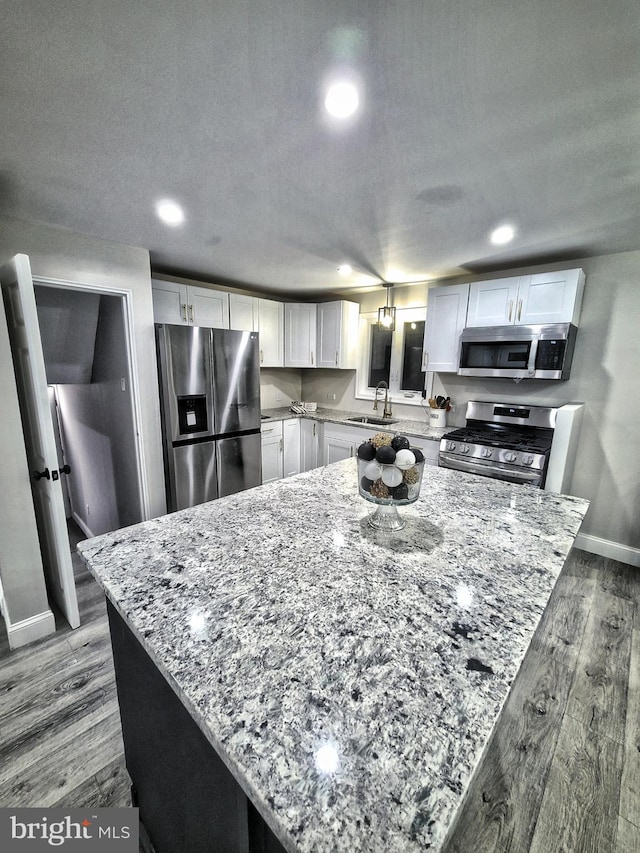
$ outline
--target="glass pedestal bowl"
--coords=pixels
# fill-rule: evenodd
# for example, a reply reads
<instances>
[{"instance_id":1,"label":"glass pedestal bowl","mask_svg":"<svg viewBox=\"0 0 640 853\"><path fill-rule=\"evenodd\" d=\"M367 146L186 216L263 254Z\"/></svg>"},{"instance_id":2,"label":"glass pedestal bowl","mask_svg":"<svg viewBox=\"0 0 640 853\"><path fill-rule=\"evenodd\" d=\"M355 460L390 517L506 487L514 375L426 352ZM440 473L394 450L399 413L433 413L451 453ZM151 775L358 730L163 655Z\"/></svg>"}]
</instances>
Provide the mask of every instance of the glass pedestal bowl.
<instances>
[{"instance_id":1,"label":"glass pedestal bowl","mask_svg":"<svg viewBox=\"0 0 640 853\"><path fill-rule=\"evenodd\" d=\"M369 514L368 525L375 529L385 531L395 531L403 529L406 525L406 521L398 511L398 507L414 503L419 496L421 487L424 465L424 461L417 462L405 467L400 467L394 464L383 464L374 460L370 461L357 458L359 495L377 507Z\"/></svg>"}]
</instances>

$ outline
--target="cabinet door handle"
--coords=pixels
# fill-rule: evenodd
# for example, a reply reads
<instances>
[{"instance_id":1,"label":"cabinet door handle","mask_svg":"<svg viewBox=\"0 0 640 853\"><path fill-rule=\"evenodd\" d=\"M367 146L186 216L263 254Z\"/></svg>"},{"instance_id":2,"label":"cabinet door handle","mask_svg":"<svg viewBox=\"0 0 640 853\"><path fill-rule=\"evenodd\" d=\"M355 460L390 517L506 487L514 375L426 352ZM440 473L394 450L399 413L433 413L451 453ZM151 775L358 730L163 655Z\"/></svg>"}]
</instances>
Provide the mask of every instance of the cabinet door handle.
<instances>
[{"instance_id":1,"label":"cabinet door handle","mask_svg":"<svg viewBox=\"0 0 640 853\"><path fill-rule=\"evenodd\" d=\"M312 434L314 438L316 435L316 424L314 421L313 425Z\"/></svg>"},{"instance_id":2,"label":"cabinet door handle","mask_svg":"<svg viewBox=\"0 0 640 853\"><path fill-rule=\"evenodd\" d=\"M186 303L182 303L181 307L182 311L182 316L185 323L189 322L188 321L187 314L187 307Z\"/></svg>"},{"instance_id":3,"label":"cabinet door handle","mask_svg":"<svg viewBox=\"0 0 640 853\"><path fill-rule=\"evenodd\" d=\"M281 454L283 451L283 439L281 438L279 442L280 450Z\"/></svg>"},{"instance_id":4,"label":"cabinet door handle","mask_svg":"<svg viewBox=\"0 0 640 853\"><path fill-rule=\"evenodd\" d=\"M509 304L509 315L508 319L510 323L512 320L514 301L510 299Z\"/></svg>"},{"instance_id":5,"label":"cabinet door handle","mask_svg":"<svg viewBox=\"0 0 640 853\"><path fill-rule=\"evenodd\" d=\"M193 323L195 322L194 311L193 303L189 305L190 322Z\"/></svg>"},{"instance_id":6,"label":"cabinet door handle","mask_svg":"<svg viewBox=\"0 0 640 853\"><path fill-rule=\"evenodd\" d=\"M428 362L428 357L429 355L427 351L423 351L422 356L422 363L421 368L422 372L427 370Z\"/></svg>"},{"instance_id":7,"label":"cabinet door handle","mask_svg":"<svg viewBox=\"0 0 640 853\"><path fill-rule=\"evenodd\" d=\"M264 350L260 350L260 363L263 363L264 360L263 351Z\"/></svg>"},{"instance_id":8,"label":"cabinet door handle","mask_svg":"<svg viewBox=\"0 0 640 853\"><path fill-rule=\"evenodd\" d=\"M313 367L314 361L314 354L312 350L310 354L311 358L311 364Z\"/></svg>"},{"instance_id":9,"label":"cabinet door handle","mask_svg":"<svg viewBox=\"0 0 640 853\"><path fill-rule=\"evenodd\" d=\"M522 299L518 300L518 309L517 318L519 322L521 318L522 308Z\"/></svg>"},{"instance_id":10,"label":"cabinet door handle","mask_svg":"<svg viewBox=\"0 0 640 853\"><path fill-rule=\"evenodd\" d=\"M336 351L335 356L335 361L336 367L339 363L339 353L340 352Z\"/></svg>"}]
</instances>

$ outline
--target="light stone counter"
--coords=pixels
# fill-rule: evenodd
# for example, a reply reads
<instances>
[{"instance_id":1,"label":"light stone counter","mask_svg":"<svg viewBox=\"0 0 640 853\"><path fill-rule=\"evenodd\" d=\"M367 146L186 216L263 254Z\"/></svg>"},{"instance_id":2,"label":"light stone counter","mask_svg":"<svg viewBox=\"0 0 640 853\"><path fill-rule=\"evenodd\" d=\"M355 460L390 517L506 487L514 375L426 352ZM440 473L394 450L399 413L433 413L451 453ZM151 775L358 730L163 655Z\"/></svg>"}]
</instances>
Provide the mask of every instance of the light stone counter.
<instances>
[{"instance_id":1,"label":"light stone counter","mask_svg":"<svg viewBox=\"0 0 640 853\"><path fill-rule=\"evenodd\" d=\"M371 506L357 495L355 459L346 461L82 542L79 551L114 605L287 851L378 852L439 851L589 505L585 500L439 468L426 469L419 502L399 509L409 522L402 532L385 536L372 531L365 522Z\"/></svg>"},{"instance_id":2,"label":"light stone counter","mask_svg":"<svg viewBox=\"0 0 640 853\"><path fill-rule=\"evenodd\" d=\"M373 432L399 433L416 436L437 442L448 432L457 427L449 426L442 428L431 427L428 423L426 409L421 418L411 419L393 417L386 423L381 425L363 424L352 421L353 417L381 417L381 411L360 412L355 412L324 408L319 408L314 412L310 412L302 416L294 413L287 407L261 410L266 417L262 424L271 420L284 420L303 417L323 422L342 424L362 429L363 433L363 440Z\"/></svg>"}]
</instances>

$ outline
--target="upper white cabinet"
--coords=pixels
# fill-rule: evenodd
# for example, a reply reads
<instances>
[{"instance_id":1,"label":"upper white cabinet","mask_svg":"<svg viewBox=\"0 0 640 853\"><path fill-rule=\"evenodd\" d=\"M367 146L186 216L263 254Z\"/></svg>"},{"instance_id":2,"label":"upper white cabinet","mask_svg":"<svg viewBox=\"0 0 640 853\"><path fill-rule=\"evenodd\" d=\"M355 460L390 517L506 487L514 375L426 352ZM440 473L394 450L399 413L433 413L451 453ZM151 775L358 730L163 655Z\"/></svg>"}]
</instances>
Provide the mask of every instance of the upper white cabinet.
<instances>
[{"instance_id":1,"label":"upper white cabinet","mask_svg":"<svg viewBox=\"0 0 640 853\"><path fill-rule=\"evenodd\" d=\"M284 304L273 300L258 298L258 325L260 352L260 367L284 367Z\"/></svg>"},{"instance_id":2,"label":"upper white cabinet","mask_svg":"<svg viewBox=\"0 0 640 853\"><path fill-rule=\"evenodd\" d=\"M458 372L459 337L466 323L469 284L447 286L430 288L428 292L428 300L423 352L423 370L436 372Z\"/></svg>"},{"instance_id":3,"label":"upper white cabinet","mask_svg":"<svg viewBox=\"0 0 640 853\"><path fill-rule=\"evenodd\" d=\"M584 290L585 276L580 268L562 271L528 275L520 278L518 311L515 322L527 325L551 323L571 323L578 326Z\"/></svg>"},{"instance_id":4,"label":"upper white cabinet","mask_svg":"<svg viewBox=\"0 0 640 853\"><path fill-rule=\"evenodd\" d=\"M229 293L222 291L154 279L152 283L152 291L154 318L155 322L220 328L229 328Z\"/></svg>"},{"instance_id":5,"label":"upper white cabinet","mask_svg":"<svg viewBox=\"0 0 640 853\"><path fill-rule=\"evenodd\" d=\"M285 367L303 368L316 366L316 329L317 307L316 303L285 303L285 354L284 363Z\"/></svg>"},{"instance_id":6,"label":"upper white cabinet","mask_svg":"<svg viewBox=\"0 0 640 853\"><path fill-rule=\"evenodd\" d=\"M324 368L356 369L357 363L357 352L359 304L342 300L317 304L317 352L316 367Z\"/></svg>"},{"instance_id":7,"label":"upper white cabinet","mask_svg":"<svg viewBox=\"0 0 640 853\"><path fill-rule=\"evenodd\" d=\"M585 280L583 270L576 269L547 273L541 273L497 280L470 283L467 326L526 325L557 323L578 323Z\"/></svg>"},{"instance_id":8,"label":"upper white cabinet","mask_svg":"<svg viewBox=\"0 0 640 853\"><path fill-rule=\"evenodd\" d=\"M229 293L229 328L242 331L258 331L258 299L255 297L233 293Z\"/></svg>"}]
</instances>

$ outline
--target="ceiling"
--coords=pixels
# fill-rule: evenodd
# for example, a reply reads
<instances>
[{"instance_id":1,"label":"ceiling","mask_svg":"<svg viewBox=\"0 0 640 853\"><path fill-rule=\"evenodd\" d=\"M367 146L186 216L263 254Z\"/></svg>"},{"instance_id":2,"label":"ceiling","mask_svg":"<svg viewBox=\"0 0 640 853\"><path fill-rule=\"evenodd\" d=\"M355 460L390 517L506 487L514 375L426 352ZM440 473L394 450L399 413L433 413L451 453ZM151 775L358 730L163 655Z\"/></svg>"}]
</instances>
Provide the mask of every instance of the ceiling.
<instances>
[{"instance_id":1,"label":"ceiling","mask_svg":"<svg viewBox=\"0 0 640 853\"><path fill-rule=\"evenodd\" d=\"M148 249L154 271L304 297L387 281L406 282L640 249L640 5L637 0L247 0L193 0L182 4L158 0L4 0L0 55L0 216L17 217ZM361 107L348 121L329 120L322 104L327 83L338 75L350 75L360 85ZM172 229L156 219L153 205L166 196L184 206L186 221ZM516 238L507 246L492 246L487 234L506 220L516 225ZM337 267L348 262L355 271L349 279L338 276Z\"/></svg>"}]
</instances>

